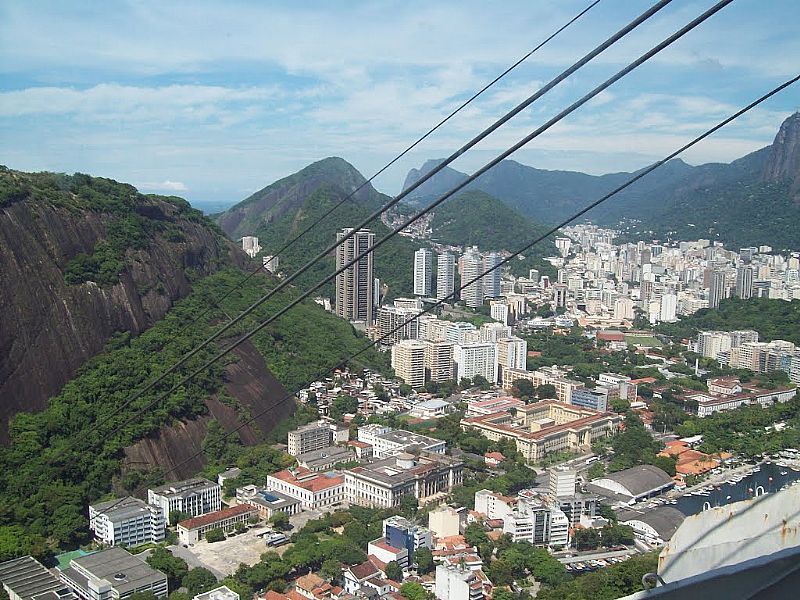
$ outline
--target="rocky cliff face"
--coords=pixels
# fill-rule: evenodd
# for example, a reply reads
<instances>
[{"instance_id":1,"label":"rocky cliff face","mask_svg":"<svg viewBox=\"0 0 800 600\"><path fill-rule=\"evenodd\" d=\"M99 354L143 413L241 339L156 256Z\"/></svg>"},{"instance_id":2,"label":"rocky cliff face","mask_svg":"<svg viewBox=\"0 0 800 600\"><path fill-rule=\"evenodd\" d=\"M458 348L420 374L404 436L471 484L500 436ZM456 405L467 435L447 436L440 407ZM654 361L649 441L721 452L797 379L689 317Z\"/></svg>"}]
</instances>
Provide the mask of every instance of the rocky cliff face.
<instances>
[{"instance_id":1,"label":"rocky cliff face","mask_svg":"<svg viewBox=\"0 0 800 600\"><path fill-rule=\"evenodd\" d=\"M770 182L777 182L788 179L792 182L791 191L794 202L800 205L800 112L794 114L783 122L773 143L770 147L763 173L763 180Z\"/></svg>"},{"instance_id":2,"label":"rocky cliff face","mask_svg":"<svg viewBox=\"0 0 800 600\"><path fill-rule=\"evenodd\" d=\"M167 480L179 480L190 476L202 469L205 463L205 457L201 452L209 422L214 418L228 433L238 429L238 436L244 444L249 445L263 441L263 434L269 432L295 411L294 399L287 399L287 392L271 373L257 349L248 340L233 351L238 360L227 365L225 371L225 389L254 418L253 423L241 427L245 417L232 407L223 404L213 397L205 400L209 415L192 420L182 420L171 426L162 428L157 435L140 440L132 446L125 449L124 469L160 468L165 473Z\"/></svg>"},{"instance_id":3,"label":"rocky cliff face","mask_svg":"<svg viewBox=\"0 0 800 600\"><path fill-rule=\"evenodd\" d=\"M90 280L80 283L67 283L65 273L80 255L91 256L109 236L109 228L119 220L119 207L103 208L103 196L88 200L73 192L71 178L59 176L44 184L34 176L3 169L0 173L0 441L6 442L8 419L19 411L40 411L87 359L99 353L115 331L141 332L163 316L176 300L188 294L191 288L187 273L208 274L224 264L239 260L236 250L191 209L171 199L138 195L132 187L124 185L128 214L149 229L146 238L133 236L132 247L121 249L121 268L113 285L100 285Z\"/></svg>"}]
</instances>

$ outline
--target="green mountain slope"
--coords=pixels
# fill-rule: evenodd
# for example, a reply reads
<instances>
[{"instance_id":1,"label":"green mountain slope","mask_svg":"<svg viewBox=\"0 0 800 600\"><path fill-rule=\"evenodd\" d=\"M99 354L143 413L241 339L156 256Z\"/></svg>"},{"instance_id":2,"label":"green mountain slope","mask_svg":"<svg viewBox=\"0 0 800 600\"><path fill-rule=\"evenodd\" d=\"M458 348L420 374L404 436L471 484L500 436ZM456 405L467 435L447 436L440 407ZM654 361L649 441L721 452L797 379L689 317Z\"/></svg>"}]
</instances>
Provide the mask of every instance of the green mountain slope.
<instances>
[{"instance_id":1,"label":"green mountain slope","mask_svg":"<svg viewBox=\"0 0 800 600\"><path fill-rule=\"evenodd\" d=\"M31 411L44 408L49 397L56 394L84 362L102 350L110 336L117 331L139 333L163 317L174 302L191 292L191 279L240 262L245 257L222 233L217 226L180 198L141 194L131 185L81 174L27 173L0 167L0 406L0 444L6 441L7 418L20 410Z\"/></svg>"},{"instance_id":2,"label":"green mountain slope","mask_svg":"<svg viewBox=\"0 0 800 600\"><path fill-rule=\"evenodd\" d=\"M155 398L158 392L148 392L104 426L96 426L131 397L132 393L212 332L212 323L224 322L226 314L237 314L276 282L267 276L252 278L206 319L189 326L193 318L208 307L210 298L218 297L241 279L244 272L228 268L196 282L192 294L175 305L165 318L136 338L122 333L111 340L105 352L82 367L78 377L68 383L42 413L21 413L11 422L11 447L0 449L0 560L25 552L43 555L53 546L70 547L88 540L86 506L115 488L116 493L143 492L138 487L143 478L159 481L159 472L120 472L125 449L142 439L154 436L179 420L189 423L208 414L211 399L233 407L243 419L256 407L244 407L223 385L230 368L234 367L237 359L232 355L172 394L167 400L127 423L137 411ZM310 302L293 310L253 339L253 345L282 384L291 390L364 346L367 342L346 323ZM232 337L285 305L292 294L279 294L236 327ZM285 397L280 387L263 397L261 407L286 416L292 411L292 402L279 404ZM386 357L372 351L362 356L358 364L380 369L386 368ZM186 373L216 352L214 346L199 353L182 372ZM158 393L177 382L177 376L170 375Z\"/></svg>"},{"instance_id":3,"label":"green mountain slope","mask_svg":"<svg viewBox=\"0 0 800 600\"><path fill-rule=\"evenodd\" d=\"M316 162L289 176L275 182L256 192L241 202L216 216L218 222L227 235L236 240L246 235L257 235L255 232L287 214L291 214L303 206L307 197L323 185L331 185L349 195L365 182L364 177L350 164L338 157L331 157ZM377 208L383 201L383 197L370 185L366 185L353 196L352 204Z\"/></svg>"},{"instance_id":4,"label":"green mountain slope","mask_svg":"<svg viewBox=\"0 0 800 600\"><path fill-rule=\"evenodd\" d=\"M778 248L800 249L800 229L794 225L800 220L800 113L796 113L785 120L771 145L728 164L709 164L693 167L676 158L651 173L587 214L585 218L604 225L617 225L621 220L640 221L629 228L630 238L670 237L684 239L710 236L733 245L770 244ZM635 173L617 173L595 176L577 172L540 170L507 159L466 188L486 192L523 214L541 223L558 223L629 179ZM454 184L464 180L466 174L447 168L410 194L409 201L423 206ZM411 169L406 180L407 187L440 161L428 161L419 169Z\"/></svg>"},{"instance_id":5,"label":"green mountain slope","mask_svg":"<svg viewBox=\"0 0 800 600\"><path fill-rule=\"evenodd\" d=\"M241 233L258 236L265 255L273 254L313 223L332 207L352 192L356 184L365 180L353 167L341 159L324 159L287 178L267 187L263 195L269 197L270 206L260 213L258 208L264 206L263 201L251 197L219 216L218 221L229 235ZM365 186L363 190L327 217L281 255L280 268L288 273L294 272L336 240L336 231L358 224L377 208L389 201L389 197L377 192L370 186ZM388 297L411 293L413 287L413 255L421 244L403 236L396 236L375 251L375 274L388 288ZM298 287L304 290L335 271L334 258L331 254L295 281ZM368 228L375 233L377 241L391 230L381 222L376 220ZM231 230L236 215L241 215L243 210L248 217ZM320 293L324 295L333 295L333 283L325 286ZM251 223L253 227L245 232L241 223ZM281 190L288 190L289 197L282 195Z\"/></svg>"},{"instance_id":6,"label":"green mountain slope","mask_svg":"<svg viewBox=\"0 0 800 600\"><path fill-rule=\"evenodd\" d=\"M432 224L433 239L441 243L456 245L477 245L483 250L512 251L546 233L548 228L522 215L499 200L481 191L470 191L453 198L436 209ZM536 252L540 256L551 255L556 250L552 240L547 240L538 245Z\"/></svg>"}]
</instances>

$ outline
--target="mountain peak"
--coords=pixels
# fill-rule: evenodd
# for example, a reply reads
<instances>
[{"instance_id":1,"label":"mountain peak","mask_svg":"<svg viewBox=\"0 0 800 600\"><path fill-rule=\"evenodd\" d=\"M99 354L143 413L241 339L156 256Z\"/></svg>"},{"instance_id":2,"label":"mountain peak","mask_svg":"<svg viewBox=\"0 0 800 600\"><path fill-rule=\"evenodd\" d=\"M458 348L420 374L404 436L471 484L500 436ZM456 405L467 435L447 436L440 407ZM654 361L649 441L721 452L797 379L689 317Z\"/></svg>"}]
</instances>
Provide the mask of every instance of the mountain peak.
<instances>
[{"instance_id":1,"label":"mountain peak","mask_svg":"<svg viewBox=\"0 0 800 600\"><path fill-rule=\"evenodd\" d=\"M795 201L800 200L800 112L796 112L783 122L770 148L768 157L764 168L763 177L764 181L780 181L788 179L793 182L792 189L794 193Z\"/></svg>"},{"instance_id":2,"label":"mountain peak","mask_svg":"<svg viewBox=\"0 0 800 600\"><path fill-rule=\"evenodd\" d=\"M308 197L321 188L326 186L335 188L345 195L353 193L353 202L361 204L374 204L380 195L356 168L341 157L328 157L310 164L298 171L263 188L221 214L218 218L218 222L226 234L235 239L245 235L251 235L261 221L272 221L295 210L303 204Z\"/></svg>"}]
</instances>

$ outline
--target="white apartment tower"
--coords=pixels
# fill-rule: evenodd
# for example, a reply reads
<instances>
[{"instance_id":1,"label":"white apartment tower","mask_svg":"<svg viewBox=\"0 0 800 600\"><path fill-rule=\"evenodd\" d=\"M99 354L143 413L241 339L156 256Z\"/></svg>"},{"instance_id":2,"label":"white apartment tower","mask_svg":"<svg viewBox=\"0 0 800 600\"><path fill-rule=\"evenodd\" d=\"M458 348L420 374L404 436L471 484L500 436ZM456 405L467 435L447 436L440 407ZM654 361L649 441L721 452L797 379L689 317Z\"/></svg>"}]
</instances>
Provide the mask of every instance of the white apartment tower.
<instances>
[{"instance_id":1,"label":"white apartment tower","mask_svg":"<svg viewBox=\"0 0 800 600\"><path fill-rule=\"evenodd\" d=\"M483 257L483 272L487 272L482 281L483 285L483 295L486 297L497 297L501 295L501 282L502 268L499 267L495 268L502 260L501 254L495 252L491 252Z\"/></svg>"},{"instance_id":2,"label":"white apartment tower","mask_svg":"<svg viewBox=\"0 0 800 600\"><path fill-rule=\"evenodd\" d=\"M335 277L335 306L336 314L350 321L371 324L374 319L375 280L374 275L373 252L369 252L365 256ZM337 270L372 247L374 243L374 233L368 230L360 230L347 240L343 239L354 230L346 228L337 233L337 240L343 240L336 250L336 266Z\"/></svg>"},{"instance_id":3,"label":"white apartment tower","mask_svg":"<svg viewBox=\"0 0 800 600\"><path fill-rule=\"evenodd\" d=\"M424 342L413 340L404 340L391 347L391 363L396 375L402 379L405 383L416 389L424 387L425 381L425 361L426 345Z\"/></svg>"},{"instance_id":4,"label":"white apartment tower","mask_svg":"<svg viewBox=\"0 0 800 600\"><path fill-rule=\"evenodd\" d=\"M436 298L440 300L444 299L450 296L454 293L455 285L455 257L449 253L443 253L438 255L437 260L437 275Z\"/></svg>"},{"instance_id":5,"label":"white apartment tower","mask_svg":"<svg viewBox=\"0 0 800 600\"><path fill-rule=\"evenodd\" d=\"M483 271L483 260L476 247L471 247L462 255L461 264L461 299L465 301L466 305L470 307L481 307L484 299L483 282L481 275Z\"/></svg>"},{"instance_id":6,"label":"white apartment tower","mask_svg":"<svg viewBox=\"0 0 800 600\"><path fill-rule=\"evenodd\" d=\"M432 295L432 253L429 249L421 248L415 252L414 259L414 295L428 297Z\"/></svg>"},{"instance_id":7,"label":"white apartment tower","mask_svg":"<svg viewBox=\"0 0 800 600\"><path fill-rule=\"evenodd\" d=\"M527 343L524 339L514 336L499 339L497 343L497 350L498 362L500 370L507 369L513 369L526 370L527 350Z\"/></svg>"},{"instance_id":8,"label":"white apartment tower","mask_svg":"<svg viewBox=\"0 0 800 600\"><path fill-rule=\"evenodd\" d=\"M481 375L491 383L497 383L497 344L489 342L478 342L476 343L466 343L462 345L456 345L454 349L454 360L456 364L456 377L458 381L464 378L472 379L477 375Z\"/></svg>"}]
</instances>

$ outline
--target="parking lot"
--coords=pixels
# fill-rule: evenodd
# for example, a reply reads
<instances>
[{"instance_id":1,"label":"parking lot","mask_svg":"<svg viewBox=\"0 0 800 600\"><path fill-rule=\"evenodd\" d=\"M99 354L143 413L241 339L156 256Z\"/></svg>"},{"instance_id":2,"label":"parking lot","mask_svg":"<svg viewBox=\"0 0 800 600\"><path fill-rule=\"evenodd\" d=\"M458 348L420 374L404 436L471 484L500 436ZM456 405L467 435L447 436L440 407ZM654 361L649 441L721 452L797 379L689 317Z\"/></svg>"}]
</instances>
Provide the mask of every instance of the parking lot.
<instances>
[{"instance_id":1,"label":"parking lot","mask_svg":"<svg viewBox=\"0 0 800 600\"><path fill-rule=\"evenodd\" d=\"M228 537L224 541L209 543L203 539L187 548L181 545L169 547L173 554L182 558L191 566L202 566L210 570L218 577L222 578L235 572L241 562L251 566L260 561L261 554L270 550L282 553L289 545L285 545L277 548L271 548L267 546L264 538L258 536L269 531L268 527L258 526L244 533Z\"/></svg>"},{"instance_id":2,"label":"parking lot","mask_svg":"<svg viewBox=\"0 0 800 600\"><path fill-rule=\"evenodd\" d=\"M270 526L262 523L253 527L244 533L228 537L222 542L208 543L203 539L187 548L182 545L169 546L169 550L176 556L183 558L190 567L202 566L208 569L218 577L222 578L235 572L241 562L251 566L259 562L261 554L271 550L281 555L292 544L286 544L276 547L267 546L265 538L272 530ZM319 518L324 512L316 510L305 510L289 518L293 530L286 532L287 537L300 529L310 520Z\"/></svg>"}]
</instances>

